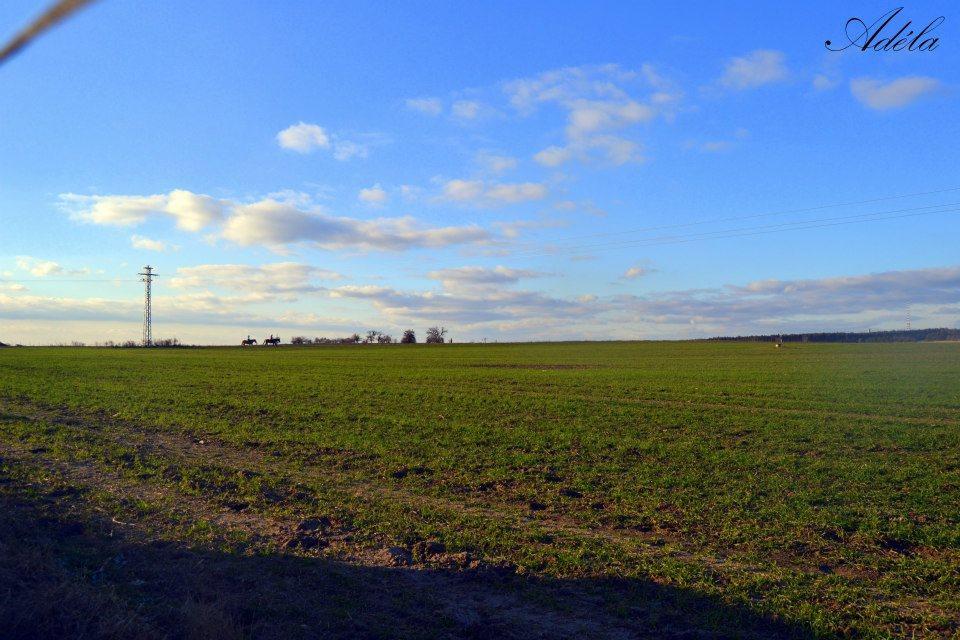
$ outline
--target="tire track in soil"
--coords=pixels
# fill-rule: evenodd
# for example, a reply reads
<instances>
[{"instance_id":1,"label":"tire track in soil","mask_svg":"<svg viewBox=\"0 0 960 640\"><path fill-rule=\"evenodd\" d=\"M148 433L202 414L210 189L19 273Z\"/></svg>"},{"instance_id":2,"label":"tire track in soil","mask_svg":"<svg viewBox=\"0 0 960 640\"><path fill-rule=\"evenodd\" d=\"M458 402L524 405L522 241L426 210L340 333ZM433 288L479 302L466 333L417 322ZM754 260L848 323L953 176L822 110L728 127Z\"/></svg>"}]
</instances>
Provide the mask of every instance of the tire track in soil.
<instances>
[{"instance_id":1,"label":"tire track in soil","mask_svg":"<svg viewBox=\"0 0 960 640\"><path fill-rule=\"evenodd\" d=\"M323 534L324 546L302 546L304 521L248 511L236 512L215 502L151 483L139 483L85 460L59 460L50 456L48 451L15 446L0 440L0 451L7 460L40 470L48 475L84 488L105 491L118 498L164 505L176 504L170 512L158 511L142 519L129 522L109 518L118 535L148 543L157 537L150 532L165 531L170 534L168 514L209 522L220 530L220 538L227 539L230 533L243 532L251 542L248 551L253 553L276 550L283 554L324 558L355 566L393 568L409 588L436 600L450 618L470 633L481 622L499 630L503 637L526 637L532 628L544 638L607 638L621 640L638 637L642 630L603 614L602 597L590 592L577 593L576 589L566 585L561 589L562 611L541 603L542 593L535 595L536 603L525 597L524 590L515 583L523 580L499 565L475 560L468 554L433 553L418 561L387 546L373 547L354 543L349 532L323 526L323 532L310 528L308 534ZM190 439L139 429L136 433L158 453L176 451L178 455L190 450ZM202 455L203 460L249 462L251 457L217 444L191 453ZM42 416L32 416L33 421L55 419L90 428L76 416L54 415L45 410ZM28 416L7 414L6 419L32 419Z\"/></svg>"},{"instance_id":2,"label":"tire track in soil","mask_svg":"<svg viewBox=\"0 0 960 640\"><path fill-rule=\"evenodd\" d=\"M532 523L552 533L630 545L644 543L643 554L695 562L717 568L725 566L729 569L736 568L756 574L764 572L761 567L738 564L727 558L706 554L667 531L656 529L645 531L585 526L576 520L559 514L539 512L534 516L528 509L515 504L499 504L478 500L464 501L407 492L381 483L375 484L339 476L331 466L313 464L304 465L301 478L323 482L341 492L373 501L385 499L409 505L412 497L418 505L427 505L433 508L498 521L507 521L519 529ZM209 464L219 463L238 471L271 472L272 455L255 448L241 448L205 437L201 439L182 434L152 428L104 414L93 418L79 414L23 405L7 405L5 411L20 411L21 420L46 421L97 432L108 426L119 428L125 437L136 436L124 443L151 455L177 462Z\"/></svg>"},{"instance_id":3,"label":"tire track in soil","mask_svg":"<svg viewBox=\"0 0 960 640\"><path fill-rule=\"evenodd\" d=\"M665 558L706 568L719 577L735 573L778 578L775 569L820 577L819 562L807 563L791 558L781 558L772 566L747 564L720 554L707 553L662 530L641 531L586 526L561 514L538 512L535 517L527 510L515 505L473 501L469 503L428 495L413 495L397 488L341 477L330 466L304 465L301 477L323 482L342 492L374 502L386 499L404 504L428 505L435 509L509 523L520 529L532 523L550 533L603 541L621 546L630 555L652 558ZM405 566L410 569L440 568L469 573L479 571L512 572L509 564L497 559L481 560L468 553L436 553L423 560L398 551L385 539L378 540L379 547L364 546L353 541L349 531L325 526L323 531L300 531L302 520L276 517L247 510L237 512L210 501L176 491L176 498L219 526L245 532L259 545L271 544L290 553L325 557L363 566ZM184 434L152 428L102 413L92 417L55 408L0 402L0 410L22 420L54 422L98 433L109 427L130 440L125 443L173 462L218 463L237 471L250 470L269 473L273 455L255 448L243 448L206 438L198 439ZM871 570L862 570L846 565L847 579L869 587L874 575ZM140 487L139 491L151 491L170 499L171 491L156 487L150 490ZM927 608L927 602L902 603L917 608ZM129 490L129 486L117 480L117 490ZM298 541L308 538L307 549L302 548ZM320 538L320 548L316 549L312 538ZM926 549L927 554L941 555L938 550Z\"/></svg>"}]
</instances>

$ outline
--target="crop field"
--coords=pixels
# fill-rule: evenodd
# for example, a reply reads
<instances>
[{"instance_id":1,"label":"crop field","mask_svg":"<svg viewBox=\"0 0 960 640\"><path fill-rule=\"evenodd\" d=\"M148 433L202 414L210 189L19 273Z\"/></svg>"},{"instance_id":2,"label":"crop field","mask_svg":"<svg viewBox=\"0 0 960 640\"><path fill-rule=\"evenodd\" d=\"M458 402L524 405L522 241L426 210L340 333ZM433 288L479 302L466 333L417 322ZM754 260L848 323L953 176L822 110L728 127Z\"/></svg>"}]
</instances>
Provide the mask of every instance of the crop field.
<instances>
[{"instance_id":1,"label":"crop field","mask_svg":"<svg viewBox=\"0 0 960 640\"><path fill-rule=\"evenodd\" d=\"M312 638L957 637L960 633L960 343L840 345L680 342L164 349L23 348L0 350L0 632L7 639L82 633L83 637Z\"/></svg>"}]
</instances>

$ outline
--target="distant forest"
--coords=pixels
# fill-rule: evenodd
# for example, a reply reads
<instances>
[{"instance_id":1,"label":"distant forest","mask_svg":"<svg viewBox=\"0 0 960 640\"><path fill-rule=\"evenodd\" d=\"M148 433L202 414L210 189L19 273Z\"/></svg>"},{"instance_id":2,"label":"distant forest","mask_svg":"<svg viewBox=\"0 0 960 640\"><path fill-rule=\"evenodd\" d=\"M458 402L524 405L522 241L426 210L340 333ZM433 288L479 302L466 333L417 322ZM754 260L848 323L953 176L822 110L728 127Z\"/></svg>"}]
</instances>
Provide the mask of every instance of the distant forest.
<instances>
[{"instance_id":1,"label":"distant forest","mask_svg":"<svg viewBox=\"0 0 960 640\"><path fill-rule=\"evenodd\" d=\"M751 342L774 341L778 338L785 342L857 343L876 342L910 342L933 341L960 341L960 329L942 328L929 328L926 329L861 332L836 332L781 334L708 338L709 341L746 341Z\"/></svg>"}]
</instances>

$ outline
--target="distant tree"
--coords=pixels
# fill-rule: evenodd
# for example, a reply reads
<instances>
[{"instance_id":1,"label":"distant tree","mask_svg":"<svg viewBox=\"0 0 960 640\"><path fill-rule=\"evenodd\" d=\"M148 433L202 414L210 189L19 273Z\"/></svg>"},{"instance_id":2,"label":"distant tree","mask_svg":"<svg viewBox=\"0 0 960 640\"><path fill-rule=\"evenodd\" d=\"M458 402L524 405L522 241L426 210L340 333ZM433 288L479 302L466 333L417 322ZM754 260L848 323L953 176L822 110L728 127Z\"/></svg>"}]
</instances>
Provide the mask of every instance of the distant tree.
<instances>
[{"instance_id":1,"label":"distant tree","mask_svg":"<svg viewBox=\"0 0 960 640\"><path fill-rule=\"evenodd\" d=\"M347 339L351 342L355 344L359 344L362 340L361 336L359 334L355 333L349 338Z\"/></svg>"},{"instance_id":2,"label":"distant tree","mask_svg":"<svg viewBox=\"0 0 960 640\"><path fill-rule=\"evenodd\" d=\"M291 344L295 345L299 345L310 344L310 339L303 336L294 336L291 340Z\"/></svg>"},{"instance_id":3,"label":"distant tree","mask_svg":"<svg viewBox=\"0 0 960 640\"><path fill-rule=\"evenodd\" d=\"M366 333L366 337L364 343L368 344L372 344L376 342L380 332L375 330L368 330Z\"/></svg>"},{"instance_id":4,"label":"distant tree","mask_svg":"<svg viewBox=\"0 0 960 640\"><path fill-rule=\"evenodd\" d=\"M393 338L388 334L380 333L377 338L377 342L380 344L389 344L393 342Z\"/></svg>"},{"instance_id":5,"label":"distant tree","mask_svg":"<svg viewBox=\"0 0 960 640\"><path fill-rule=\"evenodd\" d=\"M442 344L445 342L444 337L448 331L444 328L435 326L428 328L425 342L428 344Z\"/></svg>"},{"instance_id":6,"label":"distant tree","mask_svg":"<svg viewBox=\"0 0 960 640\"><path fill-rule=\"evenodd\" d=\"M408 329L403 331L403 335L400 341L402 345L403 344L411 344L417 342L415 333L412 329Z\"/></svg>"}]
</instances>

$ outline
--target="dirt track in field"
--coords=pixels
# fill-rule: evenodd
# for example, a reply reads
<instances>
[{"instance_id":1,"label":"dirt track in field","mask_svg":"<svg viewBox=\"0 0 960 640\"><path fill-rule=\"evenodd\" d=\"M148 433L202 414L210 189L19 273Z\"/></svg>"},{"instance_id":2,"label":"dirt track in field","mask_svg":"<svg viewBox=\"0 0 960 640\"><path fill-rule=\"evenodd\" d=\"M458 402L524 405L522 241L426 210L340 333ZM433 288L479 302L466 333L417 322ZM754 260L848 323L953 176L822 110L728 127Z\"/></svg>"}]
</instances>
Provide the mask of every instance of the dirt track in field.
<instances>
[{"instance_id":1,"label":"dirt track in field","mask_svg":"<svg viewBox=\"0 0 960 640\"><path fill-rule=\"evenodd\" d=\"M152 591L152 597L174 601L185 598L184 585L192 585L197 594L232 593L240 583L256 582L255 597L278 607L293 607L295 624L267 625L240 615L241 625L258 631L257 638L284 628L277 637L309 637L315 623L307 612L328 610L329 588L289 590L288 569L302 577L305 571L324 584L323 572L349 576L358 571L363 575L360 601L382 610L374 616L345 623L362 637L380 637L377 624L396 615L406 619L405 624L434 626L430 637L578 638L691 637L717 637L685 619L676 602L687 599L656 583L638 585L623 581L557 581L515 576L512 566L434 547L427 541L412 549L391 546L389 540L357 542L349 526L325 516L278 515L240 505L226 505L212 497L188 495L160 483L139 481L118 470L4 440L0 446L4 458L45 479L39 486L71 487L65 498L55 492L45 498L56 519L80 524L85 532L99 532L85 541L109 555L116 549L145 549L161 541L180 549L180 556L167 560L166 577L146 580L138 575L154 575L150 553L118 570L116 577ZM176 462L224 465L244 472L268 470L271 455L255 448L239 448L168 432L156 431L109 416L81 416L54 409L5 404L0 407L3 420L56 423L103 436L122 435L125 446ZM201 521L211 529L209 546L217 547L237 538L244 540L242 554L209 554L177 541L183 525ZM537 524L557 532L616 538L657 537L657 533L588 529L558 516L541 518ZM477 506L417 496L439 508L467 510L489 518L522 519L529 516L515 505ZM805 636L799 629L756 618L736 631L739 637ZM283 579L262 581L245 574L243 558L281 557ZM147 503L156 507L146 513L130 513L120 519L84 496L103 491L122 503ZM357 493L392 493L395 499L409 498L401 490L353 482L341 488ZM202 553L206 578L198 585L186 559ZM614 615L607 606L626 592L635 610ZM227 612L238 607L228 599L213 608ZM411 613L406 606L410 602L419 603ZM133 558L138 552L118 551Z\"/></svg>"}]
</instances>

